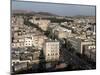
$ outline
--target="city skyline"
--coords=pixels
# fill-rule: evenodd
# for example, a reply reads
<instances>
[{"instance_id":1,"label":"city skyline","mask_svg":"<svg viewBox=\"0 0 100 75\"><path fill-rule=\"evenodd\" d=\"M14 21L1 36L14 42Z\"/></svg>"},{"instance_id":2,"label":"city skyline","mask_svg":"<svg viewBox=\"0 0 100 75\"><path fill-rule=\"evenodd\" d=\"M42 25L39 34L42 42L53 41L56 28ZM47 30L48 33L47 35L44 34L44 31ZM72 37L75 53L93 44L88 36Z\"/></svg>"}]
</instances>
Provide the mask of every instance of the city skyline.
<instances>
[{"instance_id":1,"label":"city skyline","mask_svg":"<svg viewBox=\"0 0 100 75\"><path fill-rule=\"evenodd\" d=\"M17 11L12 11L11 15L11 74L15 75L16 74L21 74L36 73L53 72L64 71L68 71L85 70L96 69L96 15L94 16L90 16L87 14L95 14L95 7L91 6L75 5L70 5L49 3L25 2L20 2L16 3L15 1L15 5L13 2L12 9ZM89 16L84 16L87 15Z\"/></svg>"},{"instance_id":2,"label":"city skyline","mask_svg":"<svg viewBox=\"0 0 100 75\"><path fill-rule=\"evenodd\" d=\"M33 2L29 1L31 2L23 1L12 1L12 10L24 10L38 12L47 12L61 16L75 16L79 15L84 16L95 16L96 12L95 14L95 8L96 10L95 6L85 5L71 4L63 4L51 3L37 2Z\"/></svg>"}]
</instances>

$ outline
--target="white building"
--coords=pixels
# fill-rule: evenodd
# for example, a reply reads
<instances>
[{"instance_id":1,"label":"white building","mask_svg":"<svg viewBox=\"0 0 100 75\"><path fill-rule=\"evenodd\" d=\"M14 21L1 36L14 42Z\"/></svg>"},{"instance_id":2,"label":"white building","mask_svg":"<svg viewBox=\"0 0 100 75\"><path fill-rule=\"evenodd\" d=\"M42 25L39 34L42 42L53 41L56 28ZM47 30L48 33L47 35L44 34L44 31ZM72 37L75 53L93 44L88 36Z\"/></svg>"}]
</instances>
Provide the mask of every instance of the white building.
<instances>
[{"instance_id":1,"label":"white building","mask_svg":"<svg viewBox=\"0 0 100 75\"><path fill-rule=\"evenodd\" d=\"M28 38L25 38L24 46L26 47L30 47L28 46L32 47L32 38L30 37L26 37Z\"/></svg>"},{"instance_id":2,"label":"white building","mask_svg":"<svg viewBox=\"0 0 100 75\"><path fill-rule=\"evenodd\" d=\"M17 37L13 39L11 44L12 46L12 48L23 48L24 46L24 39L22 35L21 38Z\"/></svg>"},{"instance_id":3,"label":"white building","mask_svg":"<svg viewBox=\"0 0 100 75\"><path fill-rule=\"evenodd\" d=\"M50 41L51 42L46 42L44 48L44 53L46 61L55 61L59 60L59 55L60 57L59 52L59 42L55 42L54 40L54 42Z\"/></svg>"},{"instance_id":4,"label":"white building","mask_svg":"<svg viewBox=\"0 0 100 75\"><path fill-rule=\"evenodd\" d=\"M11 44L12 48L23 48L24 47L24 43L22 42L14 42Z\"/></svg>"}]
</instances>

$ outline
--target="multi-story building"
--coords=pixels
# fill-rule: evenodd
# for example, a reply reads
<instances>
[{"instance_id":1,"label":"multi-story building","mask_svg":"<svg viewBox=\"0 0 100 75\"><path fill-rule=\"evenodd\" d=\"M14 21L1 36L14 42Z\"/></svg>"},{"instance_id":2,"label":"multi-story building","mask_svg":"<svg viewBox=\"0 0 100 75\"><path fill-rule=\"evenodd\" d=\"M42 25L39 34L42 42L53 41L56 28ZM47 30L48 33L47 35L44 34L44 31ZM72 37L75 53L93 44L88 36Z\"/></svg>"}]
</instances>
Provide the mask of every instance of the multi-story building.
<instances>
[{"instance_id":1,"label":"multi-story building","mask_svg":"<svg viewBox=\"0 0 100 75\"><path fill-rule=\"evenodd\" d=\"M60 57L59 50L59 42L55 41L47 41L44 46L44 50L45 60L48 61L55 61L59 60L59 55Z\"/></svg>"},{"instance_id":2,"label":"multi-story building","mask_svg":"<svg viewBox=\"0 0 100 75\"><path fill-rule=\"evenodd\" d=\"M24 42L16 42L12 43L12 48L23 48L24 46Z\"/></svg>"},{"instance_id":3,"label":"multi-story building","mask_svg":"<svg viewBox=\"0 0 100 75\"><path fill-rule=\"evenodd\" d=\"M85 55L89 58L95 62L96 62L96 48L95 44L91 45L84 45L83 47L83 51L84 55Z\"/></svg>"},{"instance_id":4,"label":"multi-story building","mask_svg":"<svg viewBox=\"0 0 100 75\"><path fill-rule=\"evenodd\" d=\"M34 47L40 50L42 49L46 39L47 39L47 37L43 35L33 35L32 39L33 43L33 46L36 46Z\"/></svg>"},{"instance_id":5,"label":"multi-story building","mask_svg":"<svg viewBox=\"0 0 100 75\"><path fill-rule=\"evenodd\" d=\"M95 46L95 41L94 41L87 39L88 40L79 38L74 37L70 37L69 39L68 37L68 41L70 41L70 43L71 43L73 48L75 49L77 53L83 54L84 52L84 46L87 45L93 45L94 44Z\"/></svg>"},{"instance_id":6,"label":"multi-story building","mask_svg":"<svg viewBox=\"0 0 100 75\"><path fill-rule=\"evenodd\" d=\"M11 43L12 47L13 48L23 48L24 46L24 39L22 35L21 38L17 37L13 39L12 40L12 45Z\"/></svg>"},{"instance_id":7,"label":"multi-story building","mask_svg":"<svg viewBox=\"0 0 100 75\"><path fill-rule=\"evenodd\" d=\"M67 38L66 37L70 36L72 31L63 27L57 26L53 29L53 33L54 31L55 35L59 36L57 37L61 39L63 38Z\"/></svg>"},{"instance_id":8,"label":"multi-story building","mask_svg":"<svg viewBox=\"0 0 100 75\"><path fill-rule=\"evenodd\" d=\"M38 28L39 26L42 30L46 31L50 23L50 20L44 20L40 18L38 20L37 17L33 17L33 19L29 21L31 21L33 23L38 25Z\"/></svg>"},{"instance_id":9,"label":"multi-story building","mask_svg":"<svg viewBox=\"0 0 100 75\"><path fill-rule=\"evenodd\" d=\"M30 37L26 37L28 38L25 38L24 46L27 47L32 47L32 38Z\"/></svg>"}]
</instances>

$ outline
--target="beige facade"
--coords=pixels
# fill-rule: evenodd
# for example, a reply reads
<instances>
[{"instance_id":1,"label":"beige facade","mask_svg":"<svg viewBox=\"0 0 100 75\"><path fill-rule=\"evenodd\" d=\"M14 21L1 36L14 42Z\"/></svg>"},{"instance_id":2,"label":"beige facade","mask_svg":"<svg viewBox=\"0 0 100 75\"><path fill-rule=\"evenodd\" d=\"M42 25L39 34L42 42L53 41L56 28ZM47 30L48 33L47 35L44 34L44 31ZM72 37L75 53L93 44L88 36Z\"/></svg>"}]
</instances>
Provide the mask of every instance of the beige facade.
<instances>
[{"instance_id":1,"label":"beige facade","mask_svg":"<svg viewBox=\"0 0 100 75\"><path fill-rule=\"evenodd\" d=\"M43 48L44 43L47 38L46 36L39 34L41 35L37 34L39 35L33 34L26 34L24 35L19 37L18 35L15 39L13 39L12 47L14 48L21 47L19 48L24 47L30 47L34 46L36 48L40 50ZM19 44L19 45L18 46L18 44ZM23 44L23 45L22 46L22 44Z\"/></svg>"},{"instance_id":2,"label":"beige facade","mask_svg":"<svg viewBox=\"0 0 100 75\"><path fill-rule=\"evenodd\" d=\"M42 30L46 31L49 25L50 21L48 20L40 20L40 22L39 26Z\"/></svg>"},{"instance_id":3,"label":"beige facade","mask_svg":"<svg viewBox=\"0 0 100 75\"><path fill-rule=\"evenodd\" d=\"M46 42L44 48L44 53L46 61L54 61L59 60L59 55L60 57L59 52L59 42Z\"/></svg>"},{"instance_id":4,"label":"beige facade","mask_svg":"<svg viewBox=\"0 0 100 75\"><path fill-rule=\"evenodd\" d=\"M87 40L79 38L71 37L67 39L69 40L67 41L71 41L69 42L71 43L73 48L75 48L76 52L81 53L79 54L83 54L84 50L83 52L84 48L82 48L86 45L91 45L89 46L95 45L95 41L91 41L87 39Z\"/></svg>"},{"instance_id":5,"label":"beige facade","mask_svg":"<svg viewBox=\"0 0 100 75\"><path fill-rule=\"evenodd\" d=\"M12 48L23 48L24 47L24 43L22 42L15 42L11 44L12 46Z\"/></svg>"},{"instance_id":6,"label":"beige facade","mask_svg":"<svg viewBox=\"0 0 100 75\"><path fill-rule=\"evenodd\" d=\"M46 31L50 23L50 20L42 20L41 18L38 20L35 19L38 17L33 17L33 19L31 20L29 20L33 23L38 25L42 30Z\"/></svg>"},{"instance_id":7,"label":"beige facade","mask_svg":"<svg viewBox=\"0 0 100 75\"><path fill-rule=\"evenodd\" d=\"M42 49L46 39L47 39L47 37L42 35L35 35L32 37L33 45L38 49Z\"/></svg>"},{"instance_id":8,"label":"beige facade","mask_svg":"<svg viewBox=\"0 0 100 75\"><path fill-rule=\"evenodd\" d=\"M67 38L66 37L70 36L72 31L63 27L59 26L57 26L53 29L53 33L54 31L55 35L59 36L57 37L61 39L63 38Z\"/></svg>"},{"instance_id":9,"label":"beige facade","mask_svg":"<svg viewBox=\"0 0 100 75\"><path fill-rule=\"evenodd\" d=\"M94 49L95 45L95 41L85 41L81 42L81 54L84 52L83 49L84 51L83 46L88 45L90 45L87 47L92 48L93 47Z\"/></svg>"}]
</instances>

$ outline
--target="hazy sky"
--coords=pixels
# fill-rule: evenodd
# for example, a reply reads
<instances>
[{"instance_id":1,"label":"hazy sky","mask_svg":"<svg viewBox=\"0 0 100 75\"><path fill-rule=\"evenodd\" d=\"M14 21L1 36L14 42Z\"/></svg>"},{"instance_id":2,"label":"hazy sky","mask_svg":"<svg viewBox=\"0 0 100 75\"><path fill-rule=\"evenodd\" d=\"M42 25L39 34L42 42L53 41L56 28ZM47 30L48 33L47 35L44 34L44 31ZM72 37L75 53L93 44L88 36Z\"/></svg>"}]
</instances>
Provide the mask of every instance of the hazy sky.
<instances>
[{"instance_id":1,"label":"hazy sky","mask_svg":"<svg viewBox=\"0 0 100 75\"><path fill-rule=\"evenodd\" d=\"M59 4L45 3L41 3L31 2L27 2L23 1L25 2L19 1L12 1L12 9L17 10L15 9L22 10L26 10L38 12L48 12L63 16L68 16L83 15L90 16L90 15L94 16L95 14L95 6L91 6L81 5L77 5L63 4Z\"/></svg>"}]
</instances>

